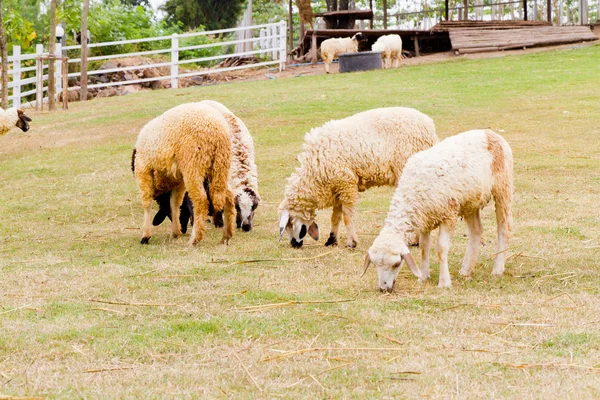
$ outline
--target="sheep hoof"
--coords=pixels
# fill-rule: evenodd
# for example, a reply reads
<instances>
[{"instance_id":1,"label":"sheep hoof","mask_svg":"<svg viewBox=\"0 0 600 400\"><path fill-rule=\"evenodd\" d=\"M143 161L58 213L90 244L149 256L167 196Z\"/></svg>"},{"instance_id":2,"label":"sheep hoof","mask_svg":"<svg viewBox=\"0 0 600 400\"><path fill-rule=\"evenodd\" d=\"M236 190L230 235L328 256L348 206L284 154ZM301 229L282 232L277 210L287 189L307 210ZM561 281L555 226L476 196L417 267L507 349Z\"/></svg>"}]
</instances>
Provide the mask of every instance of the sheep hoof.
<instances>
[{"instance_id":1,"label":"sheep hoof","mask_svg":"<svg viewBox=\"0 0 600 400\"><path fill-rule=\"evenodd\" d=\"M149 244L149 241L151 237L144 237L142 238L140 243L143 244Z\"/></svg>"},{"instance_id":2,"label":"sheep hoof","mask_svg":"<svg viewBox=\"0 0 600 400\"><path fill-rule=\"evenodd\" d=\"M443 279L439 281L438 287L441 288L451 288L452 285L450 280L443 280Z\"/></svg>"},{"instance_id":3,"label":"sheep hoof","mask_svg":"<svg viewBox=\"0 0 600 400\"><path fill-rule=\"evenodd\" d=\"M463 267L459 272L460 275L464 277L467 277L471 275L471 272L469 268Z\"/></svg>"},{"instance_id":4,"label":"sheep hoof","mask_svg":"<svg viewBox=\"0 0 600 400\"><path fill-rule=\"evenodd\" d=\"M336 236L335 237L334 233L330 233L330 235L328 239L325 244L325 246L337 246L338 244Z\"/></svg>"},{"instance_id":5,"label":"sheep hoof","mask_svg":"<svg viewBox=\"0 0 600 400\"><path fill-rule=\"evenodd\" d=\"M220 244L226 245L226 246L230 244L230 240L229 238L225 239L227 238L223 238L220 242Z\"/></svg>"},{"instance_id":6,"label":"sheep hoof","mask_svg":"<svg viewBox=\"0 0 600 400\"><path fill-rule=\"evenodd\" d=\"M355 249L357 245L357 242L353 240L351 242L347 243L345 247L349 249Z\"/></svg>"},{"instance_id":7,"label":"sheep hoof","mask_svg":"<svg viewBox=\"0 0 600 400\"><path fill-rule=\"evenodd\" d=\"M176 239L182 236L182 232L180 231L178 232L173 232L172 234L172 238L175 239Z\"/></svg>"}]
</instances>

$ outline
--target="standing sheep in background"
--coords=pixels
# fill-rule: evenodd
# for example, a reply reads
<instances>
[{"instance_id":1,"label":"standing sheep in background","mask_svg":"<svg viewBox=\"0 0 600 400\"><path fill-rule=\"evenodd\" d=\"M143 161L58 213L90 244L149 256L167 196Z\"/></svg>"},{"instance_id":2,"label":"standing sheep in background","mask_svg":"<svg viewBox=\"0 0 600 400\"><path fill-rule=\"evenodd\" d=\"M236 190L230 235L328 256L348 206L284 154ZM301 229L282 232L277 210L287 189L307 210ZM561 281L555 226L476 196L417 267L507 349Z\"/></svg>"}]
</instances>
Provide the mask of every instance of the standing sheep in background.
<instances>
[{"instance_id":1,"label":"standing sheep in background","mask_svg":"<svg viewBox=\"0 0 600 400\"><path fill-rule=\"evenodd\" d=\"M359 42L367 40L361 32L357 32L352 38L332 38L322 41L320 49L325 68L326 73L329 73L329 67L334 59L338 58L339 54L350 53L358 51Z\"/></svg>"},{"instance_id":2,"label":"standing sheep in background","mask_svg":"<svg viewBox=\"0 0 600 400\"><path fill-rule=\"evenodd\" d=\"M147 244L151 236L151 218L152 200L162 193L171 192L170 201L173 237L178 237L182 235L179 217L181 205L186 189L194 207L194 225L189 244L195 245L204 238L204 223L208 210L207 194L204 188L204 181L208 178L210 185L210 195L216 211L224 211L225 226L223 232L222 243L228 244L234 229L234 205L233 194L229 187L229 173L231 161L231 145L229 137L229 126L223 116L212 107L195 103L188 103L173 108L146 124L141 130L134 149L132 160L135 176L142 195L144 214L143 233L141 243Z\"/></svg>"},{"instance_id":3,"label":"standing sheep in background","mask_svg":"<svg viewBox=\"0 0 600 400\"><path fill-rule=\"evenodd\" d=\"M337 245L339 225L343 215L348 235L346 247L355 248L358 240L353 224L354 206L358 199L358 193L375 186L396 186L406 160L415 153L433 146L438 140L432 119L415 109L398 107L369 110L341 120L334 120L310 131L305 137L304 152L298 156L301 166L292 174L284 191L284 198L279 207L280 219L280 240L286 230L293 247L301 247L307 233L317 241L319 236L318 227L315 221L317 210L333 206L330 235L325 245Z\"/></svg>"},{"instance_id":4,"label":"standing sheep in background","mask_svg":"<svg viewBox=\"0 0 600 400\"><path fill-rule=\"evenodd\" d=\"M15 108L7 108L9 109L4 110L0 108L0 136L5 134L13 128L15 127L20 128L23 132L27 132L29 129L29 124L32 120L31 118L24 114L24 110Z\"/></svg>"},{"instance_id":5,"label":"standing sheep in background","mask_svg":"<svg viewBox=\"0 0 600 400\"><path fill-rule=\"evenodd\" d=\"M230 186L234 194L236 212L236 225L247 233L252 229L254 214L260 202L260 197L258 193L258 182L253 139L243 121L230 111L227 107L220 103L212 100L203 100L197 104L211 107L218 111L226 120L230 128L231 151L232 155L230 171ZM159 225L168 215L170 219L170 192L159 195L155 200L159 203L159 210L153 220L153 225ZM189 198L185 195L181 210L180 219L184 233L193 210ZM223 227L223 216L221 211L215 212L213 208L210 196L208 196L209 204L209 213L213 218L213 223L218 227ZM205 191L209 192L209 185L205 180ZM193 225L193 218L190 219Z\"/></svg>"},{"instance_id":6,"label":"standing sheep in background","mask_svg":"<svg viewBox=\"0 0 600 400\"><path fill-rule=\"evenodd\" d=\"M402 41L401 37L397 34L391 34L379 37L376 42L372 46L372 51L381 51L382 55L383 65L386 69L391 67L396 68L398 65L402 57Z\"/></svg>"},{"instance_id":7,"label":"standing sheep in background","mask_svg":"<svg viewBox=\"0 0 600 400\"><path fill-rule=\"evenodd\" d=\"M430 278L429 264L430 232L439 226L438 251L440 260L439 287L451 287L451 280L448 268L448 252L458 216L464 218L469 232L469 240L460 275L467 276L471 275L479 254L483 230L479 212L494 196L497 225L498 246L492 275L501 275L504 270L512 223L513 165L512 153L509 145L501 136L490 130L472 130L448 138L431 148L412 156L406 164L390 206L390 210L380 233L369 250L364 263L365 273L371 261L377 267L380 290L391 292L403 259L412 271L422 282ZM419 244L422 256L421 271L416 265L407 247L407 238L414 232L420 232Z\"/></svg>"}]
</instances>

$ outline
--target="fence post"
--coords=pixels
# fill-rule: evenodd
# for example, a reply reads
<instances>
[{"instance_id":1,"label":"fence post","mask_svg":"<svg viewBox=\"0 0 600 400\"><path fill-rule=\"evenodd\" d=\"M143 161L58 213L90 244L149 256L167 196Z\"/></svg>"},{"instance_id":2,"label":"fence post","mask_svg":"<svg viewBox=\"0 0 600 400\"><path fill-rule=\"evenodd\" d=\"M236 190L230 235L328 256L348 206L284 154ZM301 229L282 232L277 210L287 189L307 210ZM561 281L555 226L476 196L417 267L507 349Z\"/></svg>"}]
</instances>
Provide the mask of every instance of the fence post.
<instances>
[{"instance_id":1,"label":"fence post","mask_svg":"<svg viewBox=\"0 0 600 400\"><path fill-rule=\"evenodd\" d=\"M57 97L58 97L62 90L62 62L56 62L55 65L56 65L55 70L55 92ZM55 53L55 57L62 57L62 44L59 42L56 43Z\"/></svg>"},{"instance_id":2,"label":"fence post","mask_svg":"<svg viewBox=\"0 0 600 400\"><path fill-rule=\"evenodd\" d=\"M44 81L43 77L44 73L43 61L40 59L43 55L43 44L37 44L36 47L36 110L41 110L43 105L43 95Z\"/></svg>"},{"instance_id":3,"label":"fence post","mask_svg":"<svg viewBox=\"0 0 600 400\"><path fill-rule=\"evenodd\" d=\"M269 29L270 33L271 39L270 38L271 47L273 50L271 56L273 60L277 59L279 55L277 49L278 49L278 45L279 39L277 30L278 30L276 25L272 25Z\"/></svg>"},{"instance_id":4,"label":"fence post","mask_svg":"<svg viewBox=\"0 0 600 400\"><path fill-rule=\"evenodd\" d=\"M287 30L286 22L282 20L281 22L280 20L280 36L279 43L280 53L279 58L280 66L279 68L281 72L285 69L286 57L286 48L287 42L286 38Z\"/></svg>"},{"instance_id":5,"label":"fence post","mask_svg":"<svg viewBox=\"0 0 600 400\"><path fill-rule=\"evenodd\" d=\"M21 47L14 45L13 48L13 66L12 70L13 74L13 99L12 103L13 107L20 108L21 102L21 84L20 80L21 68Z\"/></svg>"},{"instance_id":6,"label":"fence post","mask_svg":"<svg viewBox=\"0 0 600 400\"><path fill-rule=\"evenodd\" d=\"M266 40L265 37L267 36L267 32L264 28L260 30L260 37L259 46L261 50L267 48L266 44ZM265 52L261 51L260 55L264 57L264 53Z\"/></svg>"},{"instance_id":7,"label":"fence post","mask_svg":"<svg viewBox=\"0 0 600 400\"><path fill-rule=\"evenodd\" d=\"M179 45L178 41L178 37L177 33L172 35L171 50L171 68L170 72L171 78L171 89L178 89L178 57L179 59L178 50Z\"/></svg>"}]
</instances>

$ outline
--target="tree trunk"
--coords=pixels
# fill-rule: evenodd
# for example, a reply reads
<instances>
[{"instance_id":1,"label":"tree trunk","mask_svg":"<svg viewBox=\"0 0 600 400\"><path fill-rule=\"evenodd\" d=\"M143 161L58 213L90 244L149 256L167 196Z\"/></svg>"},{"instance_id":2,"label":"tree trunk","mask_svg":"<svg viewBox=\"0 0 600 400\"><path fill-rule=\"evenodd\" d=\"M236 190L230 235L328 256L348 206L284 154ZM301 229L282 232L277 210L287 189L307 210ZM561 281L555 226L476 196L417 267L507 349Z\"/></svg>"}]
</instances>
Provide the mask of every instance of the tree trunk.
<instances>
[{"instance_id":1,"label":"tree trunk","mask_svg":"<svg viewBox=\"0 0 600 400\"><path fill-rule=\"evenodd\" d=\"M88 37L87 30L88 32L87 24L89 5L89 0L84 0L83 5L82 11L81 28L81 69L80 85L81 89L80 92L80 101L87 101L88 71Z\"/></svg>"},{"instance_id":2,"label":"tree trunk","mask_svg":"<svg viewBox=\"0 0 600 400\"><path fill-rule=\"evenodd\" d=\"M1 64L2 71L1 75L1 82L2 86L1 95L1 105L3 109L8 109L8 52L6 38L4 34L4 30L2 16L2 0L0 0L0 48L2 61Z\"/></svg>"},{"instance_id":3,"label":"tree trunk","mask_svg":"<svg viewBox=\"0 0 600 400\"><path fill-rule=\"evenodd\" d=\"M48 72L48 106L50 111L55 111L55 91L56 87L55 82L55 63L53 59L55 55L56 35L56 0L51 0L50 13L50 19L51 17L50 26L49 51Z\"/></svg>"},{"instance_id":4,"label":"tree trunk","mask_svg":"<svg viewBox=\"0 0 600 400\"><path fill-rule=\"evenodd\" d=\"M337 1L338 0L326 0L327 6L327 11L336 11L338 10Z\"/></svg>"},{"instance_id":5,"label":"tree trunk","mask_svg":"<svg viewBox=\"0 0 600 400\"><path fill-rule=\"evenodd\" d=\"M349 0L339 0L339 10L348 10L349 8Z\"/></svg>"}]
</instances>

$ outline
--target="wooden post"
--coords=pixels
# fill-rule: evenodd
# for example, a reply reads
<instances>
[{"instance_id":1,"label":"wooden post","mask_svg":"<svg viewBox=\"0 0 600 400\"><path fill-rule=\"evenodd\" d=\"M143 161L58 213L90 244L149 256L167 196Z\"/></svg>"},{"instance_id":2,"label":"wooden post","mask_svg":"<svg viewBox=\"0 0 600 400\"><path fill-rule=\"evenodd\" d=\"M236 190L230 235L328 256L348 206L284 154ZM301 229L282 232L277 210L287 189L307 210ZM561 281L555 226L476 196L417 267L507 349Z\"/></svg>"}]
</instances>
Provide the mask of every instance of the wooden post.
<instances>
[{"instance_id":1,"label":"wooden post","mask_svg":"<svg viewBox=\"0 0 600 400\"><path fill-rule=\"evenodd\" d=\"M464 16L463 18L466 22L468 19L468 0L464 0Z\"/></svg>"},{"instance_id":2,"label":"wooden post","mask_svg":"<svg viewBox=\"0 0 600 400\"><path fill-rule=\"evenodd\" d=\"M416 57L420 57L420 50L418 37L416 34L413 38L414 43L415 53Z\"/></svg>"},{"instance_id":3,"label":"wooden post","mask_svg":"<svg viewBox=\"0 0 600 400\"><path fill-rule=\"evenodd\" d=\"M383 29L387 29L387 0L383 0Z\"/></svg>"},{"instance_id":4,"label":"wooden post","mask_svg":"<svg viewBox=\"0 0 600 400\"><path fill-rule=\"evenodd\" d=\"M8 107L8 66L8 46L7 41L5 36L1 10L2 5L0 0L0 49L2 62L1 75L1 81L2 86L1 91L1 104L2 108L7 109ZM15 62L21 62L19 61L15 60Z\"/></svg>"},{"instance_id":5,"label":"wooden post","mask_svg":"<svg viewBox=\"0 0 600 400\"><path fill-rule=\"evenodd\" d=\"M289 30L289 47L288 52L292 50L293 50L294 46L292 45L294 44L293 39L293 7L292 0L289 0L289 14L288 18Z\"/></svg>"},{"instance_id":6,"label":"wooden post","mask_svg":"<svg viewBox=\"0 0 600 400\"><path fill-rule=\"evenodd\" d=\"M55 67L54 69L55 62L54 57L55 53L56 33L56 0L51 0L50 15L51 20L50 25L49 51L48 68L48 105L49 111L55 111Z\"/></svg>"},{"instance_id":7,"label":"wooden post","mask_svg":"<svg viewBox=\"0 0 600 400\"><path fill-rule=\"evenodd\" d=\"M448 21L449 19L449 0L445 0L445 21Z\"/></svg>"},{"instance_id":8,"label":"wooden post","mask_svg":"<svg viewBox=\"0 0 600 400\"><path fill-rule=\"evenodd\" d=\"M551 0L547 0L547 21L551 23L552 23L552 12L551 8L552 6L552 2Z\"/></svg>"},{"instance_id":9,"label":"wooden post","mask_svg":"<svg viewBox=\"0 0 600 400\"><path fill-rule=\"evenodd\" d=\"M527 0L523 0L523 17L524 21L527 21L528 19L528 13L527 4Z\"/></svg>"},{"instance_id":10,"label":"wooden post","mask_svg":"<svg viewBox=\"0 0 600 400\"><path fill-rule=\"evenodd\" d=\"M81 67L80 88L81 86L80 95L80 101L87 101L88 69L88 39L87 30L88 22L87 24L89 5L89 0L84 0L83 3L81 25Z\"/></svg>"},{"instance_id":11,"label":"wooden post","mask_svg":"<svg viewBox=\"0 0 600 400\"><path fill-rule=\"evenodd\" d=\"M311 63L316 64L318 60L317 51L317 41L316 30L313 29L311 40L311 46L310 53Z\"/></svg>"},{"instance_id":12,"label":"wooden post","mask_svg":"<svg viewBox=\"0 0 600 400\"><path fill-rule=\"evenodd\" d=\"M370 20L369 25L369 29L373 29L373 21L374 17ZM371 12L373 9L373 0L369 0L369 5Z\"/></svg>"},{"instance_id":13,"label":"wooden post","mask_svg":"<svg viewBox=\"0 0 600 400\"><path fill-rule=\"evenodd\" d=\"M14 58L12 70L13 72L13 99L12 106L20 109L21 103L21 60L20 62L21 54L21 47L14 44L13 49L13 58Z\"/></svg>"}]
</instances>

